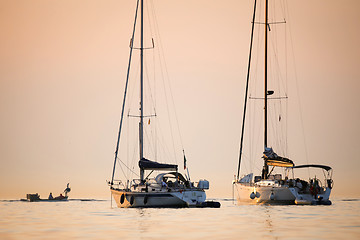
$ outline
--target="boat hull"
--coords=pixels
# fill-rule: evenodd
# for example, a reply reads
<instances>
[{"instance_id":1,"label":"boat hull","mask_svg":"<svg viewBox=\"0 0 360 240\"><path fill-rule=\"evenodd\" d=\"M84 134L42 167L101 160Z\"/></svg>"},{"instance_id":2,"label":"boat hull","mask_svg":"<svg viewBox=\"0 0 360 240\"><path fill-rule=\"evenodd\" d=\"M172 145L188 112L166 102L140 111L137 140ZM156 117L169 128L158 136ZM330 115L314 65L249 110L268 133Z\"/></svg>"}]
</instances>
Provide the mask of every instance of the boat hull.
<instances>
[{"instance_id":1,"label":"boat hull","mask_svg":"<svg viewBox=\"0 0 360 240\"><path fill-rule=\"evenodd\" d=\"M199 189L195 190L189 190L169 191L140 192L128 191L120 189L111 189L112 195L116 203L119 208L152 208L169 207L173 208L182 207L188 207L195 206L200 203L205 202L206 198L206 195L204 191Z\"/></svg>"},{"instance_id":2,"label":"boat hull","mask_svg":"<svg viewBox=\"0 0 360 240\"><path fill-rule=\"evenodd\" d=\"M254 186L253 184L245 183L234 183L236 190L236 196L238 204L295 204L295 198L287 186ZM251 194L254 193L254 195Z\"/></svg>"},{"instance_id":3,"label":"boat hull","mask_svg":"<svg viewBox=\"0 0 360 240\"><path fill-rule=\"evenodd\" d=\"M20 199L21 201L34 202L62 202L69 201L67 197L66 198L58 199L37 199L33 200L27 199Z\"/></svg>"}]
</instances>

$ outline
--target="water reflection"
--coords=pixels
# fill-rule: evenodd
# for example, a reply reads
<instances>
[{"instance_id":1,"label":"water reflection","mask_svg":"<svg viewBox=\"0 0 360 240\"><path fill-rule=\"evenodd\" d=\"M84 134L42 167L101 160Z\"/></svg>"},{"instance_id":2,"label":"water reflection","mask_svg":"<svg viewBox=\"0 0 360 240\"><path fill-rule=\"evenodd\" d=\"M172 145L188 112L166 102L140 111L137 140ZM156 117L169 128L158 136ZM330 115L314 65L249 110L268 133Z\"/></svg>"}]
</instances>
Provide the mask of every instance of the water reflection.
<instances>
[{"instance_id":1,"label":"water reflection","mask_svg":"<svg viewBox=\"0 0 360 240\"><path fill-rule=\"evenodd\" d=\"M270 212L269 207L266 207L264 212L265 216L265 222L266 224L265 229L267 229L271 234L274 231L272 221Z\"/></svg>"},{"instance_id":2,"label":"water reflection","mask_svg":"<svg viewBox=\"0 0 360 240\"><path fill-rule=\"evenodd\" d=\"M275 206L253 205L235 205L230 201L221 201L222 207L217 209L120 209L114 206L110 208L110 201L71 201L62 204L44 203L36 203L0 201L0 239L58 239L62 238L93 239L189 239L277 239L343 239L359 239L360 231L360 201L346 201L342 199L334 202L333 206Z\"/></svg>"},{"instance_id":3,"label":"water reflection","mask_svg":"<svg viewBox=\"0 0 360 240\"><path fill-rule=\"evenodd\" d=\"M148 232L149 226L149 209L139 208L141 209L136 209L139 217L138 226L138 230L139 228L140 232L144 233Z\"/></svg>"}]
</instances>

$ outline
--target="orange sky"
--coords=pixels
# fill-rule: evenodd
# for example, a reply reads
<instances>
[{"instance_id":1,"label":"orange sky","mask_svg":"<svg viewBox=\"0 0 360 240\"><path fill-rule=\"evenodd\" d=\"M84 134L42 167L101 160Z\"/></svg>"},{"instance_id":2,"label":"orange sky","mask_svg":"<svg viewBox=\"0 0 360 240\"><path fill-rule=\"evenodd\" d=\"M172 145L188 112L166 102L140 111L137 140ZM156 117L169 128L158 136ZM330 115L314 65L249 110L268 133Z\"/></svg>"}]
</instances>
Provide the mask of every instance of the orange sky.
<instances>
[{"instance_id":1,"label":"orange sky","mask_svg":"<svg viewBox=\"0 0 360 240\"><path fill-rule=\"evenodd\" d=\"M69 181L73 189L72 196L110 196L105 180L110 179L128 57L128 49L136 0L108 0L104 1L88 0L1 0L0 5L0 162L0 198L22 198L27 193L38 192L43 195L49 192L61 192ZM251 21L252 1L223 0L219 1L191 0L174 1L154 0L169 72L173 83L174 95L188 161L193 179L205 178L210 181L210 197L231 196L231 182L237 166L240 127ZM355 184L360 166L358 150L360 131L360 96L357 91L360 87L360 57L359 0L336 1L332 0L302 1L288 0L298 78L308 155L311 162L328 164L334 168L334 195L359 196L360 188ZM304 157L303 150L292 154L299 159Z\"/></svg>"}]
</instances>

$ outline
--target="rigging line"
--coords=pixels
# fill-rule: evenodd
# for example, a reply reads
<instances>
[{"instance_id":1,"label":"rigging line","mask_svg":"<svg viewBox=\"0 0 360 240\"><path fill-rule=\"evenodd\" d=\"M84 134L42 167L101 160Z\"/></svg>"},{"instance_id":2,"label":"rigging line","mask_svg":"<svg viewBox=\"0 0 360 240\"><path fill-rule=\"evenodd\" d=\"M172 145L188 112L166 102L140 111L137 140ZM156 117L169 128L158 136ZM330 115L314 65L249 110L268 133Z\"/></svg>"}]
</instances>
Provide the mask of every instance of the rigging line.
<instances>
[{"instance_id":1,"label":"rigging line","mask_svg":"<svg viewBox=\"0 0 360 240\"><path fill-rule=\"evenodd\" d=\"M288 54L287 31L288 25L286 25L284 33L285 43L285 80L286 78L285 85L285 91L287 95L288 93ZM286 118L285 123L285 137L286 145L285 147L286 153L287 156L289 152L288 149L288 116ZM285 1L282 1L280 5L282 8L283 15L286 20L287 18L287 16L285 10ZM288 101L286 101L285 104L285 110L286 116L288 115Z\"/></svg>"},{"instance_id":2,"label":"rigging line","mask_svg":"<svg viewBox=\"0 0 360 240\"><path fill-rule=\"evenodd\" d=\"M130 150L131 152L128 158L127 159L127 163L126 165L124 161L123 163L126 167L127 165L128 172L127 170L127 175L125 175L126 179L128 180L133 178L133 173L134 173L132 169L134 169L135 163L137 160L137 152L139 145L138 145L139 143L137 138L135 138L131 140L134 143L130 145L133 147L131 147L132 149ZM132 128L134 132L136 132L134 129L136 128ZM137 134L132 134L132 136L135 136ZM129 139L128 137L128 142L130 142L130 137ZM119 156L118 159L120 159ZM137 173L136 176L138 176ZM131 154L131 158L130 156ZM128 167L129 166L131 167Z\"/></svg>"},{"instance_id":3,"label":"rigging line","mask_svg":"<svg viewBox=\"0 0 360 240\"><path fill-rule=\"evenodd\" d=\"M153 124L154 124L154 137L155 157L154 155L155 159L158 159L158 143L157 139L158 135L157 130L158 126L157 128L157 121L155 120ZM156 102L155 103L156 105Z\"/></svg>"},{"instance_id":4,"label":"rigging line","mask_svg":"<svg viewBox=\"0 0 360 240\"><path fill-rule=\"evenodd\" d=\"M130 130L130 122L128 121L125 122L126 130L126 135L127 133L126 139L129 139L125 142L127 143L126 146L126 154L125 152L126 165L124 162L124 165L129 166L130 152L130 142L129 138ZM126 179L129 179L129 175L130 175L129 171L127 169L126 173L127 174L123 173ZM119 156L118 157L119 159Z\"/></svg>"},{"instance_id":5,"label":"rigging line","mask_svg":"<svg viewBox=\"0 0 360 240\"><path fill-rule=\"evenodd\" d=\"M247 157L244 153L243 155L243 159L248 159L248 161L245 161L244 164L245 172L252 172L251 161L248 156ZM250 167L249 168L251 169L248 169L247 162L249 162Z\"/></svg>"},{"instance_id":6,"label":"rigging line","mask_svg":"<svg viewBox=\"0 0 360 240\"><path fill-rule=\"evenodd\" d=\"M149 118L147 125L148 131L145 131L145 136L149 144L148 145L149 152L153 152L152 153L154 157L155 155L155 144L154 146L155 139L154 135L153 131L154 133L154 128L151 126L149 126L151 122L149 124L150 119ZM148 134L148 132L149 130L150 134ZM155 156L154 158L154 160L156 160Z\"/></svg>"},{"instance_id":7,"label":"rigging line","mask_svg":"<svg viewBox=\"0 0 360 240\"><path fill-rule=\"evenodd\" d=\"M120 168L126 179L127 181L129 179L125 173L120 163L121 162L117 162L117 163L120 167ZM120 160L119 157L118 159ZM123 164L126 166L124 163Z\"/></svg>"},{"instance_id":8,"label":"rigging line","mask_svg":"<svg viewBox=\"0 0 360 240\"><path fill-rule=\"evenodd\" d=\"M281 3L279 4L283 14L285 20L286 19L287 19L285 7L286 3L286 1L284 0L279 2Z\"/></svg>"},{"instance_id":9,"label":"rigging line","mask_svg":"<svg viewBox=\"0 0 360 240\"><path fill-rule=\"evenodd\" d=\"M273 121L271 121L271 125L273 129L274 142L276 145L276 150L283 156L282 140L283 132L281 128L281 124L277 121L277 116L280 114L277 112L282 110L276 108L274 103L273 105L273 111L271 114L271 119L273 119Z\"/></svg>"},{"instance_id":10,"label":"rigging line","mask_svg":"<svg viewBox=\"0 0 360 240\"><path fill-rule=\"evenodd\" d=\"M129 115L130 113L130 108L134 108L132 107L134 100L134 96L136 91L134 90L138 88L139 83L140 82L136 81L131 82L130 80L129 85L129 96L127 99L128 104L127 104L129 107ZM140 68L140 61L133 61L133 66L136 62L136 66L134 66L131 68L136 70L131 71L136 73L132 79L137 79L139 78ZM138 108L137 106L136 108ZM138 102L137 103L138 105Z\"/></svg>"},{"instance_id":11,"label":"rigging line","mask_svg":"<svg viewBox=\"0 0 360 240\"><path fill-rule=\"evenodd\" d=\"M303 121L302 107L300 99L299 87L298 83L297 72L295 62L295 56L294 52L293 39L291 29L289 26L290 43L291 47L292 56L294 60L293 62L295 75L296 92L297 94L299 105L300 119L301 123L301 127L303 135L303 142L305 150L305 156L307 164L309 164L308 153L306 141L305 136L304 122ZM289 12L287 4L286 6L287 12ZM290 14L287 15L290 16ZM309 174L310 176L310 173Z\"/></svg>"},{"instance_id":12,"label":"rigging line","mask_svg":"<svg viewBox=\"0 0 360 240\"><path fill-rule=\"evenodd\" d=\"M250 151L250 161L251 169L257 168L258 156L257 147L261 136L260 132L256 132L262 125L262 118L257 118L256 113L257 108L258 110L258 105L254 103L251 106L250 111L253 113L249 116L252 116L252 120L247 122L251 123L250 124L250 130L253 136L249 135ZM263 41L264 36L263 32L259 28L255 28L256 44L255 61L255 65L253 69L252 79L255 79L255 81L252 85L255 87L252 91L256 97L258 94L258 88L259 76L258 78L260 61L259 52L260 46ZM257 19L261 19L262 17L261 11L257 11L256 16ZM259 6L257 7L262 10L262 1L258 2Z\"/></svg>"},{"instance_id":13,"label":"rigging line","mask_svg":"<svg viewBox=\"0 0 360 240\"><path fill-rule=\"evenodd\" d=\"M153 13L154 17L156 30L159 40L159 58L160 66L164 65L166 75L169 85L170 93L172 97L172 94L171 87L169 79L169 75L167 70L167 66L165 58L160 35L159 28L157 22L156 14L154 5L152 4ZM174 157L177 164L177 162L174 142L173 131L172 122L170 116L170 112L168 102L168 98L166 92L166 87L164 74L162 70L162 68L159 69L161 69L161 73L164 91L166 102L165 100L166 104L167 111L169 114L168 120L170 125L170 129L172 140L174 155ZM179 133L181 143L182 145L182 140L180 132ZM176 119L176 111L174 106L175 117Z\"/></svg>"},{"instance_id":14,"label":"rigging line","mask_svg":"<svg viewBox=\"0 0 360 240\"><path fill-rule=\"evenodd\" d=\"M160 53L162 54L163 62L163 63L165 67L166 78L168 83L168 87L170 91L170 94L173 106L173 109L175 117L177 128L179 136L182 149L183 150L184 150L182 137L180 129L180 125L179 125L177 112L175 106L175 101L173 95L173 93L171 83L169 75L166 61L162 44L159 31L158 31L160 46ZM151 0L154 17L157 28L158 29L159 29L157 24L155 8L153 4L153 0L152 2Z\"/></svg>"},{"instance_id":15,"label":"rigging line","mask_svg":"<svg viewBox=\"0 0 360 240\"><path fill-rule=\"evenodd\" d=\"M280 153L283 155L283 149L282 145L283 131L281 122L278 119L278 117L281 113L282 111L281 100L280 103L277 107L275 103L273 103L274 112L273 113L272 119L274 127L274 131L276 132L275 137L276 135L277 148L278 148Z\"/></svg>"},{"instance_id":16,"label":"rigging line","mask_svg":"<svg viewBox=\"0 0 360 240\"><path fill-rule=\"evenodd\" d=\"M288 156L288 147L287 124L288 113L287 110L287 101L284 101L286 102L282 104L282 112L284 112L285 116L283 117L281 114L281 119L279 119L279 124L281 124L283 137L282 138L284 155L287 156ZM285 122L284 119L282 118L285 118Z\"/></svg>"},{"instance_id":17,"label":"rigging line","mask_svg":"<svg viewBox=\"0 0 360 240\"><path fill-rule=\"evenodd\" d=\"M125 104L127 90L129 77L130 67L130 65L132 57L132 48L130 48L129 60L128 67L126 82L125 87L123 102L121 116L120 124L119 128L118 139L116 147L114 163L112 177L111 184L112 186L113 182L115 171L116 162L118 154L119 145L123 119ZM136 23L138 10L139 2L139 0L137 2L135 14L135 18L133 28L132 39L134 39Z\"/></svg>"},{"instance_id":18,"label":"rigging line","mask_svg":"<svg viewBox=\"0 0 360 240\"><path fill-rule=\"evenodd\" d=\"M148 65L148 61L144 60L145 70L145 76L146 74L145 80L147 84L145 84L149 89L151 102L153 103L154 110L155 114L156 112L154 104L154 99L152 94L152 90L150 84L150 79L148 72L149 74ZM151 20L149 12L149 7L147 3L145 6L147 13L147 17L149 25L150 32L150 36L153 36L153 32L152 27ZM147 58L147 56L148 55L144 54L144 58ZM152 42L153 44L153 39ZM152 49L154 48L149 48ZM155 62L154 60L153 63Z\"/></svg>"},{"instance_id":19,"label":"rigging line","mask_svg":"<svg viewBox=\"0 0 360 240\"><path fill-rule=\"evenodd\" d=\"M156 73L156 69L157 65L156 58L154 42L154 40L153 39L153 44L154 50L152 55L153 59L153 75L154 83L153 81L154 87L154 108L155 114L156 116L157 102L157 84L156 77L157 77ZM157 159L157 121L154 121L154 135L153 133L154 139L154 149L155 151L154 158ZM151 0L150 3L150 8L152 12L153 10L153 1ZM155 36L156 34L154 33L153 35L152 24L150 27L151 32L151 36ZM151 15L149 12L149 6L148 9L148 15L150 16L154 16L154 14ZM153 18L152 20L154 22L155 22Z\"/></svg>"},{"instance_id":20,"label":"rigging line","mask_svg":"<svg viewBox=\"0 0 360 240\"><path fill-rule=\"evenodd\" d=\"M137 134L134 127L133 121L127 121L129 120L125 121L126 131L126 150L124 155L123 153L122 159L126 159L126 164L124 161L124 165L129 166L134 166L134 160L136 155L136 151L138 146L138 142L136 138L135 139L131 139L130 136L136 136ZM131 175L129 171L127 170L126 174L124 174L124 175L126 179L130 179L131 177ZM119 154L122 154L120 153L125 151L119 151ZM118 158L120 158L119 155Z\"/></svg>"},{"instance_id":21,"label":"rigging line","mask_svg":"<svg viewBox=\"0 0 360 240\"><path fill-rule=\"evenodd\" d=\"M283 88L287 89L286 88L287 84L286 80L287 78L284 79L283 75L279 70L276 75L274 71L274 75L278 76L278 78L282 81L278 81L279 90L281 90ZM278 69L280 69L279 57L277 53L277 51L273 50L274 49L276 48L277 50L277 43L275 46L276 41L270 40L272 41L270 41L273 47L272 52L273 52L273 54L277 68ZM285 66L285 73L287 73L287 70ZM280 87L280 83L282 83L281 87L282 86L283 86L282 88ZM287 91L285 91L285 96L287 93ZM275 70L274 68L271 69ZM286 63L285 64L286 66Z\"/></svg>"},{"instance_id":22,"label":"rigging line","mask_svg":"<svg viewBox=\"0 0 360 240\"><path fill-rule=\"evenodd\" d=\"M136 139L133 139L133 140L135 144L133 144L133 149L131 164L131 165L133 169L135 165L135 163L137 160L138 153L137 151L139 148L139 143L138 139L134 138ZM134 173L131 169L130 172L131 170L130 179L134 178L133 177L132 173L133 174ZM139 175L135 173L135 175L138 176L139 176Z\"/></svg>"},{"instance_id":23,"label":"rigging line","mask_svg":"<svg viewBox=\"0 0 360 240\"><path fill-rule=\"evenodd\" d=\"M128 167L128 170L134 174L139 177L139 175L132 170L132 169L127 166L126 165L120 158L117 158L120 163L121 162L127 169ZM119 162L120 167L121 165Z\"/></svg>"},{"instance_id":24,"label":"rigging line","mask_svg":"<svg viewBox=\"0 0 360 240\"><path fill-rule=\"evenodd\" d=\"M149 28L148 28L150 31L150 36L153 36L152 24L150 15L149 10L149 4L145 4L146 12L147 12L147 16Z\"/></svg>"},{"instance_id":25,"label":"rigging line","mask_svg":"<svg viewBox=\"0 0 360 240\"><path fill-rule=\"evenodd\" d=\"M272 67L273 73L273 75L278 77L277 78L282 81L277 81L278 88L280 92L284 89L285 89L285 97L280 97L275 99L280 99L279 104L278 113L276 110L276 114L274 119L276 119L277 115L281 114L283 111L282 102L282 98L287 99L287 86L286 82L283 77L282 72L278 71L273 71L277 69L279 70L280 69L280 65L278 56L277 51L273 50L274 54L275 63L277 67L276 69ZM281 150L283 155L286 155L287 151L287 137L286 130L287 129L283 130L283 125L279 124L281 128L280 130L282 130L280 132L276 132L278 137L277 141L279 145L277 151ZM277 44L275 45L276 41L271 41L273 48L273 49L277 48ZM284 145L282 139L284 138L285 139L285 143ZM287 68L285 71L286 75L287 73ZM285 51L285 56L286 54L286 49ZM285 62L285 66L287 66L286 64ZM284 133L285 131L285 135L284 137ZM274 35L277 36L277 34ZM276 32L276 27L275 30Z\"/></svg>"},{"instance_id":26,"label":"rigging line","mask_svg":"<svg viewBox=\"0 0 360 240\"><path fill-rule=\"evenodd\" d=\"M145 62L144 66L145 64L145 71L146 69L145 73L146 77L145 78L147 84L146 84L149 90L150 94L149 93L152 104L153 102L154 112L156 116L156 111L154 102L154 98L152 94L152 89L150 85L150 80L149 80L150 78L148 74L149 70L148 72L148 68L147 61L143 61Z\"/></svg>"},{"instance_id":27,"label":"rigging line","mask_svg":"<svg viewBox=\"0 0 360 240\"><path fill-rule=\"evenodd\" d=\"M273 76L276 76L281 79L281 72L276 70L279 70L280 68L278 53L278 46L277 42L278 42L277 38L277 34L276 33L271 35L274 36L268 40L271 44L272 48L268 48L272 51L272 58L269 59L269 65L271 66L269 70L271 71L272 75ZM278 68L273 67L273 59L274 59L275 64L277 67ZM274 31L277 32L277 31L276 27ZM279 90L280 92L280 88L279 86Z\"/></svg>"},{"instance_id":28,"label":"rigging line","mask_svg":"<svg viewBox=\"0 0 360 240\"><path fill-rule=\"evenodd\" d=\"M247 156L249 164L250 172L252 172L253 168L253 162L252 158L253 148L251 140L252 135L253 131L252 130L252 121L248 121L248 130L249 128L248 141L249 154L248 158ZM248 115L252 116L252 109L254 104L252 104L250 103L249 109L249 113ZM245 156L244 154L243 156ZM246 168L246 165L245 166Z\"/></svg>"},{"instance_id":29,"label":"rigging line","mask_svg":"<svg viewBox=\"0 0 360 240\"><path fill-rule=\"evenodd\" d=\"M126 141L127 145L126 154L126 160L127 164L129 164L129 160L130 156L129 158L130 154L129 156L130 150L130 141ZM127 131L126 130L127 135L127 139L129 139L130 129L130 127L129 116L127 117L128 121L126 121ZM129 171L127 171L127 175L129 175Z\"/></svg>"},{"instance_id":30,"label":"rigging line","mask_svg":"<svg viewBox=\"0 0 360 240\"><path fill-rule=\"evenodd\" d=\"M255 103L250 101L249 103L248 120L249 132L248 136L249 148L249 163L250 171L253 171L255 162L255 153L254 141L255 131L255 126L257 126L255 115L256 104Z\"/></svg>"},{"instance_id":31,"label":"rigging line","mask_svg":"<svg viewBox=\"0 0 360 240\"><path fill-rule=\"evenodd\" d=\"M252 51L253 38L254 26L254 22L252 25L251 35L250 46L248 63L248 67L246 83L245 97L244 106L243 117L242 124L242 128L240 144L240 149L239 158L237 175L237 179L239 179L239 174L240 170L241 160L243 145L244 130L246 114L247 103L248 95L249 78L250 74L251 55ZM252 21L253 23L255 19L256 7L256 0L255 0L254 4L253 21Z\"/></svg>"},{"instance_id":32,"label":"rigging line","mask_svg":"<svg viewBox=\"0 0 360 240\"><path fill-rule=\"evenodd\" d=\"M135 163L134 163L137 158L138 154L137 150L139 149L139 142L137 137L135 137L132 139L130 139L130 136L138 136L137 128L138 126L138 122L134 123L134 121L128 121L129 125L131 124L131 126L129 128L132 132L129 131L129 135L127 139L129 140L127 140L129 147L129 153L127 159L127 166L135 166ZM132 173L127 172L130 180L132 177ZM130 147L131 145L131 149Z\"/></svg>"},{"instance_id":33,"label":"rigging line","mask_svg":"<svg viewBox=\"0 0 360 240\"><path fill-rule=\"evenodd\" d=\"M158 148L163 151L164 158L170 158L171 154L170 153L169 147L168 147L164 138L164 136L161 130L161 128L158 128L159 134L161 136L157 136L158 141L162 148ZM160 123L158 124L161 125ZM160 120L158 121L160 122Z\"/></svg>"},{"instance_id":34,"label":"rigging line","mask_svg":"<svg viewBox=\"0 0 360 240\"><path fill-rule=\"evenodd\" d=\"M258 87L257 84L259 80L258 79L258 73L260 57L259 56L260 42L262 42L263 33L261 32L259 28L255 28L256 34L255 33L256 39L256 47L254 50L256 51L255 58L256 56L255 62L255 66L253 66L252 80L253 79L255 79L254 88L253 90L252 90L255 96L257 96ZM260 11L258 11L256 18L260 19L261 18ZM259 7L261 10L262 6L262 2L261 0L258 4L260 5ZM253 105L253 109L257 108L255 107L257 106ZM250 95L251 97L251 92Z\"/></svg>"},{"instance_id":35,"label":"rigging line","mask_svg":"<svg viewBox=\"0 0 360 240\"><path fill-rule=\"evenodd\" d=\"M257 137L253 137L253 146L261 146L262 144L260 143L262 139L262 131L261 133L260 129L263 124L263 119L259 117L257 118L258 122L256 125L254 125L254 130L256 127L257 126L259 126L256 130L260 130L257 133ZM258 159L258 152L256 152L253 158L254 160L254 166L259 167L255 164L255 160ZM262 153L264 149L263 150L263 146L261 149L261 153ZM256 120L255 116L254 119ZM260 113L259 116L261 116ZM255 134L255 130L254 131Z\"/></svg>"},{"instance_id":36,"label":"rigging line","mask_svg":"<svg viewBox=\"0 0 360 240\"><path fill-rule=\"evenodd\" d=\"M279 56L277 54L275 55L274 56L274 62L277 68L273 68L273 70L278 70L273 72L274 76L277 76L277 86L281 94L286 85L285 83L284 85L284 79L281 71L280 70ZM274 121L278 126L278 130L273 130L276 131L278 146L277 148L279 152L283 155L285 155L284 147L283 143L284 133L283 126L279 119L279 122L275 121ZM278 116L283 113L282 98L280 98L279 104L278 106L274 104L275 116L274 114L273 119L277 119ZM286 94L287 94L285 91L285 95L284 99L286 99L287 98ZM277 45L276 43L276 47L277 49Z\"/></svg>"},{"instance_id":37,"label":"rigging line","mask_svg":"<svg viewBox=\"0 0 360 240\"><path fill-rule=\"evenodd\" d=\"M147 147L148 145L147 151L148 149L148 153L150 153L154 154L153 146L151 145L153 145L153 141L150 141L154 139L150 137L152 136L149 136L148 132L145 128L145 136L148 143ZM153 131L151 130L150 130L151 132Z\"/></svg>"},{"instance_id":38,"label":"rigging line","mask_svg":"<svg viewBox=\"0 0 360 240\"><path fill-rule=\"evenodd\" d=\"M257 140L254 136L256 136L256 130L260 129L261 124L262 122L262 118L257 118L256 113L258 108L258 104L255 102L251 102L250 100L249 113L250 118L248 122L250 131L249 138L250 162L250 166L251 170L253 170L258 158L257 157L256 140L259 141L260 134L258 132L257 136ZM251 78L256 80L253 85L254 87L252 91L256 96L257 94L257 86L258 78L257 74L258 72L259 58L257 53L256 58L254 71L255 75ZM255 49L259 49L260 38L259 31L259 30L257 30L258 34L257 35L257 48Z\"/></svg>"},{"instance_id":39,"label":"rigging line","mask_svg":"<svg viewBox=\"0 0 360 240\"><path fill-rule=\"evenodd\" d=\"M272 46L273 59L268 59L270 60L269 64L272 76L277 79L283 81L276 81L277 85L278 88L281 93L282 89L282 88L280 83L284 81L282 74L280 70L280 66L278 52L278 44L277 38L278 36L277 31L278 33L277 28L274 28L275 33L273 35L272 33L273 37L270 41ZM281 128L278 131L276 127L277 127L278 123L275 121L273 121L271 126L273 127L272 132L273 130L273 136L276 138L272 141L277 144L277 151L282 151L283 153L283 149L281 143L283 132ZM279 101L279 106L275 105L273 105L274 113L271 119L276 119L278 114L282 113L282 101ZM271 5L272 9L274 9L270 12L274 12L276 16L276 9L274 5ZM272 67L272 66L273 61L274 62L277 68ZM281 123L280 126L278 127L281 127Z\"/></svg>"}]
</instances>

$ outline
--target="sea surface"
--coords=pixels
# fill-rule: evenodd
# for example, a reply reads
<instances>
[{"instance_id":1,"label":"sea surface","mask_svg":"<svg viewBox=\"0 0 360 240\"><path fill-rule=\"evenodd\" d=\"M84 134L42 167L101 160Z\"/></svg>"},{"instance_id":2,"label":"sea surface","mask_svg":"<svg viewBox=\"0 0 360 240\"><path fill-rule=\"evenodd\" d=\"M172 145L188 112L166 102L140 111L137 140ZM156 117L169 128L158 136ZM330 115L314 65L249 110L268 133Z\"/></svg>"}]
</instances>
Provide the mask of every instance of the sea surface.
<instances>
[{"instance_id":1,"label":"sea surface","mask_svg":"<svg viewBox=\"0 0 360 240\"><path fill-rule=\"evenodd\" d=\"M108 200L86 199L73 199L67 202L24 202L17 200L0 200L0 239L136 239L285 239L360 239L360 199L337 198L332 200L334 205L328 206L276 206L254 205L237 205L230 199L212 199L221 202L222 206L218 209L183 208L173 209L166 208L154 209L120 209L115 207L115 203Z\"/></svg>"}]
</instances>

